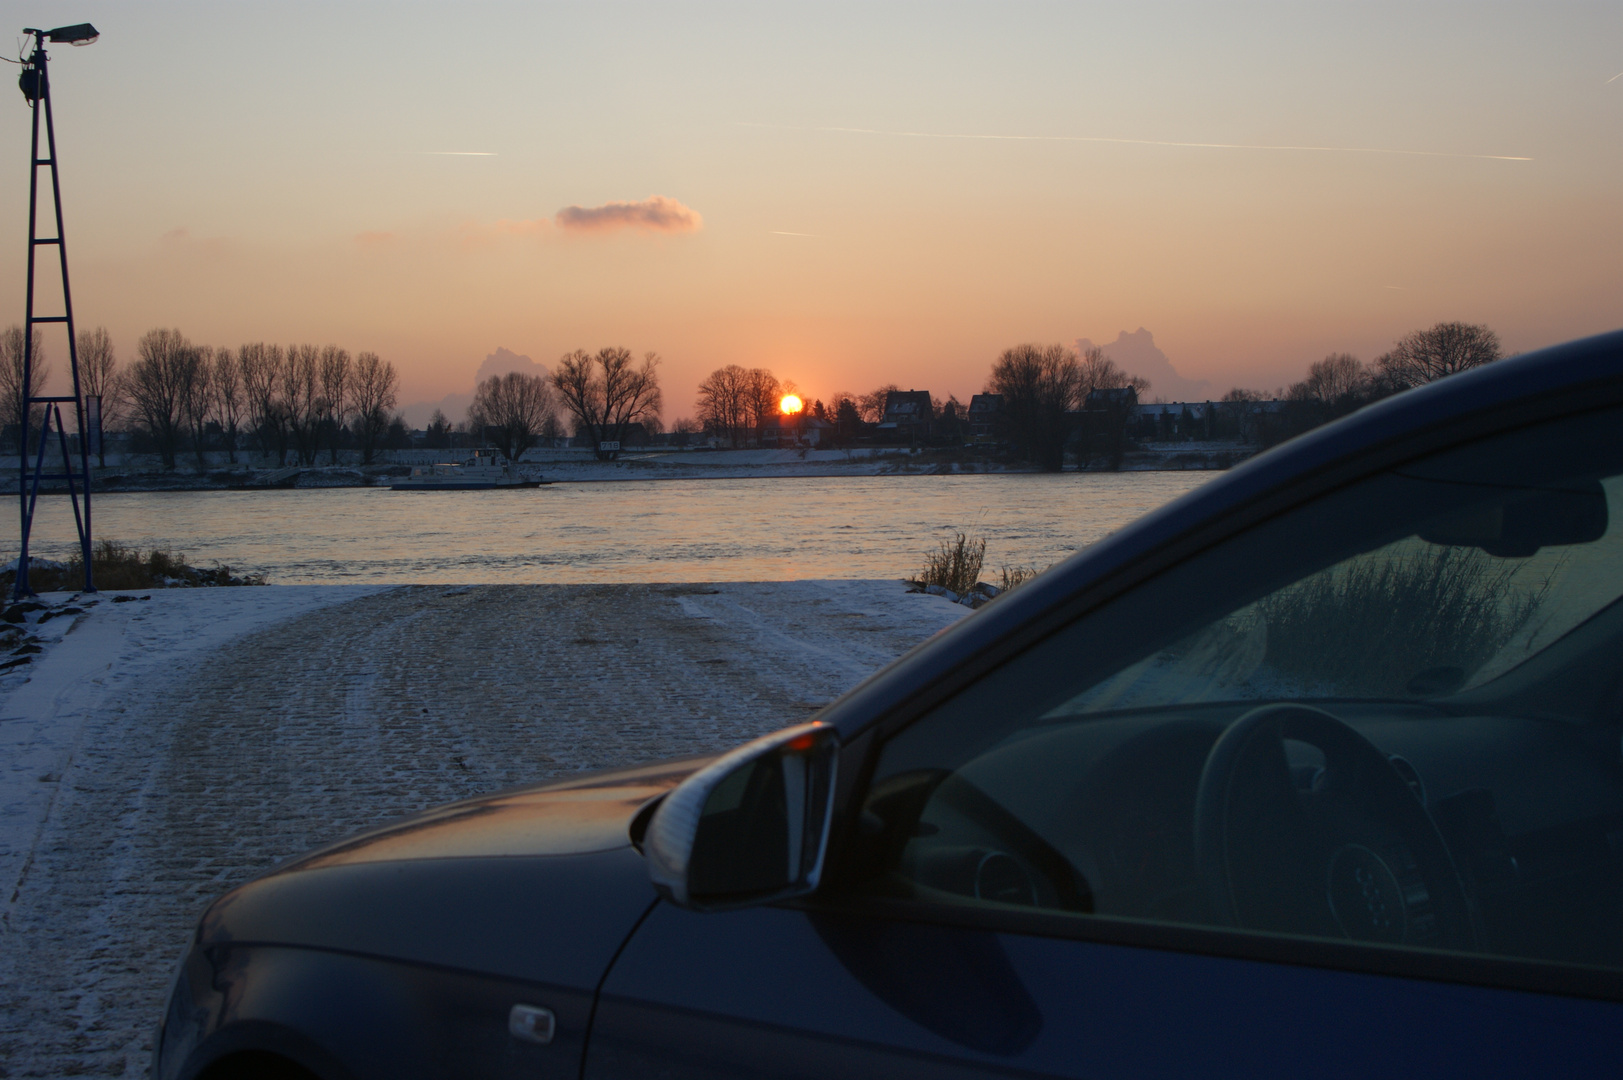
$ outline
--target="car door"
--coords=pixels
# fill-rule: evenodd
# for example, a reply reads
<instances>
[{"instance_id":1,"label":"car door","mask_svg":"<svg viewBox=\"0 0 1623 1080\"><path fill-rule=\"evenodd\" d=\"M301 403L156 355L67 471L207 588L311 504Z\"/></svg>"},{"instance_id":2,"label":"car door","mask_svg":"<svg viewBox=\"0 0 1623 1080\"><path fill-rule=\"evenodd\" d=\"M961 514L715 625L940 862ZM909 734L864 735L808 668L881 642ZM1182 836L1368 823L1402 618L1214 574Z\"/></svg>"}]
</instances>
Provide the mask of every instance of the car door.
<instances>
[{"instance_id":1,"label":"car door","mask_svg":"<svg viewBox=\"0 0 1623 1080\"><path fill-rule=\"evenodd\" d=\"M1623 694L1617 661L1623 641L1623 410L1596 408L1428 453L1319 495L1210 546L1082 615L918 715L883 718L841 761L860 770L822 889L802 901L712 914L656 905L605 978L589 1041L587 1076L1184 1076L1192 1074L1445 1075L1612 1071L1623 1045Z\"/></svg>"}]
</instances>

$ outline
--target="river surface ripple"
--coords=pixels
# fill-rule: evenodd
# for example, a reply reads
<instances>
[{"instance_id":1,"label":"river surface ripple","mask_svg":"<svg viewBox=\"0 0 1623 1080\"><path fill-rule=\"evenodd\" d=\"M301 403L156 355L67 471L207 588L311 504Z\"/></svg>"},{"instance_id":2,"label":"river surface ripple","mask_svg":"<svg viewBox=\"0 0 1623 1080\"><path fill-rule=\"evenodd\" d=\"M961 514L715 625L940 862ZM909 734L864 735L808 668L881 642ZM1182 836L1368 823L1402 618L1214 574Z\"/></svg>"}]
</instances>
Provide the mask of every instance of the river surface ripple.
<instances>
[{"instance_id":1,"label":"river surface ripple","mask_svg":"<svg viewBox=\"0 0 1623 1080\"><path fill-rule=\"evenodd\" d=\"M265 574L272 583L555 583L892 578L916 573L926 552L958 531L987 538L985 578L995 579L1000 565L1048 566L1218 474L1192 471L1084 474L720 479L558 484L514 491L397 492L363 488L135 493L111 493L94 497L95 536L183 553L194 565L226 564L237 570ZM34 554L64 559L75 546L73 520L66 498L42 497L31 544Z\"/></svg>"}]
</instances>

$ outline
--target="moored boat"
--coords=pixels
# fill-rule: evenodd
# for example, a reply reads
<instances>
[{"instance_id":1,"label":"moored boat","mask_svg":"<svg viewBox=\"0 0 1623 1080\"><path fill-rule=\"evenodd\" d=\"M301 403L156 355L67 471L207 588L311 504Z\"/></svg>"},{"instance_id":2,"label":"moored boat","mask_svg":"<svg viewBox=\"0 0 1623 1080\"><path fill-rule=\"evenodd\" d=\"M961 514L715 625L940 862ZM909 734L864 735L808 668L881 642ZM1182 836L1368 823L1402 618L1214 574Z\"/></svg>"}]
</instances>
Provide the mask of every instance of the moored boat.
<instances>
[{"instance_id":1,"label":"moored boat","mask_svg":"<svg viewBox=\"0 0 1623 1080\"><path fill-rule=\"evenodd\" d=\"M391 484L392 490L471 490L534 487L539 486L540 480L519 474L506 459L476 453L473 457L459 463L453 462L414 466L409 476L403 477Z\"/></svg>"}]
</instances>

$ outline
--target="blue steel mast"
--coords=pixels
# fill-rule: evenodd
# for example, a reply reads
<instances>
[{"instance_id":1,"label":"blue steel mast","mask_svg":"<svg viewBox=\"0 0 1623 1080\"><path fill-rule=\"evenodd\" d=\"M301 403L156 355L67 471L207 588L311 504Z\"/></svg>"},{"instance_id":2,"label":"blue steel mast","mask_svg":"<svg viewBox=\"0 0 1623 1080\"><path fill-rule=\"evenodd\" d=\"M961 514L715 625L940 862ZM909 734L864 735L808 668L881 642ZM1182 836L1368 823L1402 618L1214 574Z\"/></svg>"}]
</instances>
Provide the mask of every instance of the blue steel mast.
<instances>
[{"instance_id":1,"label":"blue steel mast","mask_svg":"<svg viewBox=\"0 0 1623 1080\"><path fill-rule=\"evenodd\" d=\"M31 149L26 301L18 422L21 535L13 599L34 595L29 583L29 541L42 480L66 481L80 543L86 593L95 591L92 573L91 508L89 441L92 426L99 436L100 399L88 403L82 398L66 249L45 41L89 45L99 34L87 23L47 30L24 29L34 39L33 53L25 60L18 84L33 111ZM72 396L35 395L33 366L35 324L63 324L67 332ZM58 252L63 302L62 315L35 315L35 258L38 247L54 246ZM49 166L55 217L55 236L38 236L38 182L40 166ZM61 473L45 473L46 452L54 424L63 464ZM28 446L32 414L36 406L43 406L37 456L30 466ZM71 404L74 416L78 451L77 470L72 458L61 406ZM49 157L40 158L40 119L43 113ZM76 481L83 484L82 513L80 494ZM87 408L97 415L86 418Z\"/></svg>"}]
</instances>

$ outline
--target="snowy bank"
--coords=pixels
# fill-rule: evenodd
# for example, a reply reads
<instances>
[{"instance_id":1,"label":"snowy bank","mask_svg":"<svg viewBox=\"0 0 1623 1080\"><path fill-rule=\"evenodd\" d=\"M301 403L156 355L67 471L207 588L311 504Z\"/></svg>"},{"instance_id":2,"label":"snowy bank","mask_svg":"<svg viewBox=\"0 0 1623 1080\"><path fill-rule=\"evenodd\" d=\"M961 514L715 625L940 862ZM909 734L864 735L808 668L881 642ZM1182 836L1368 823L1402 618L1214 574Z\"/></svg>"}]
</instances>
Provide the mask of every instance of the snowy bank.
<instances>
[{"instance_id":1,"label":"snowy bank","mask_svg":"<svg viewBox=\"0 0 1623 1080\"><path fill-rule=\"evenodd\" d=\"M39 610L27 612L22 623L8 629L22 632L35 652L24 653L29 662L0 671L0 885L0 903L13 895L26 869L27 858L54 799L58 783L74 757L85 720L113 697L143 698L157 693L186 661L248 633L327 606L380 591L370 586L288 586L108 592L90 596L62 593L41 594Z\"/></svg>"}]
</instances>

